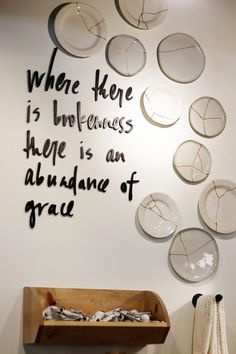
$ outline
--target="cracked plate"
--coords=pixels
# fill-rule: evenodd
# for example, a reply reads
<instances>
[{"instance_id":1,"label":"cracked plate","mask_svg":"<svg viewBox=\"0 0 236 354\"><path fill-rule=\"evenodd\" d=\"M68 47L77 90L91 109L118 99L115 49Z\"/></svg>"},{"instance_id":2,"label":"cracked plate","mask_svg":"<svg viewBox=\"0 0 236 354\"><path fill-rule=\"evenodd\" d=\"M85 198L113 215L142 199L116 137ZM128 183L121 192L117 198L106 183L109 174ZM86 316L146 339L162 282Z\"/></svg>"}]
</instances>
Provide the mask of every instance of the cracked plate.
<instances>
[{"instance_id":1,"label":"cracked plate","mask_svg":"<svg viewBox=\"0 0 236 354\"><path fill-rule=\"evenodd\" d=\"M205 187L200 197L198 205L200 214L202 219L208 227L215 231L219 233L226 234L231 233L236 231L236 184L230 181L226 180L213 180L209 185Z\"/></svg>"},{"instance_id":2,"label":"cracked plate","mask_svg":"<svg viewBox=\"0 0 236 354\"><path fill-rule=\"evenodd\" d=\"M106 24L104 19L100 13L93 7L84 3L69 3L62 7L58 12L55 19L54 26L55 36L62 47L69 53L78 57L88 57L94 54L105 45L106 39Z\"/></svg>"},{"instance_id":3,"label":"cracked plate","mask_svg":"<svg viewBox=\"0 0 236 354\"><path fill-rule=\"evenodd\" d=\"M168 0L115 0L116 6L119 13L124 20L136 28L146 30L153 28L160 24L165 18L168 11Z\"/></svg>"},{"instance_id":4,"label":"cracked plate","mask_svg":"<svg viewBox=\"0 0 236 354\"><path fill-rule=\"evenodd\" d=\"M204 53L202 49L195 39L187 34L183 33L174 33L164 38L159 44L157 50L157 58L159 66L163 73L170 79L176 82L183 83L190 83L196 80L202 73L205 67L205 57Z\"/></svg>"},{"instance_id":5,"label":"cracked plate","mask_svg":"<svg viewBox=\"0 0 236 354\"><path fill-rule=\"evenodd\" d=\"M226 123L226 114L223 107L220 102L215 99L216 98L205 96L207 97L201 97L194 101L190 107L189 112L189 120L190 124L194 131L203 136L208 138L217 136L222 133L225 127Z\"/></svg>"},{"instance_id":6,"label":"cracked plate","mask_svg":"<svg viewBox=\"0 0 236 354\"><path fill-rule=\"evenodd\" d=\"M167 195L163 193L152 193L143 199L138 208L138 218L141 226L144 231L151 236L158 238L164 238L172 235L175 231L179 223L180 217L179 211L175 202Z\"/></svg>"},{"instance_id":7,"label":"cracked plate","mask_svg":"<svg viewBox=\"0 0 236 354\"><path fill-rule=\"evenodd\" d=\"M202 144L196 141L192 140L188 140L179 145L174 155L173 164L175 169L182 178L187 181L191 183L197 183L201 182L206 179L210 172L211 166L211 157L210 153L206 147Z\"/></svg>"},{"instance_id":8,"label":"cracked plate","mask_svg":"<svg viewBox=\"0 0 236 354\"><path fill-rule=\"evenodd\" d=\"M209 233L202 229L198 228L186 228L177 233L172 241L169 251L169 261L171 266L177 275L184 279L191 282L199 282L211 276L216 271L219 260L219 254L217 245L215 240Z\"/></svg>"},{"instance_id":9,"label":"cracked plate","mask_svg":"<svg viewBox=\"0 0 236 354\"><path fill-rule=\"evenodd\" d=\"M163 126L170 126L176 123L180 118L182 111L182 103L178 96L171 91L166 89L159 88L154 86L149 86L145 91L143 95L143 104L145 112L152 121L153 122Z\"/></svg>"},{"instance_id":10,"label":"cracked plate","mask_svg":"<svg viewBox=\"0 0 236 354\"><path fill-rule=\"evenodd\" d=\"M112 38L107 45L106 55L108 62L115 71L124 76L133 76L142 70L145 65L146 61L146 51L142 43L136 38L129 35L125 35L121 34L123 35L118 35Z\"/></svg>"}]
</instances>

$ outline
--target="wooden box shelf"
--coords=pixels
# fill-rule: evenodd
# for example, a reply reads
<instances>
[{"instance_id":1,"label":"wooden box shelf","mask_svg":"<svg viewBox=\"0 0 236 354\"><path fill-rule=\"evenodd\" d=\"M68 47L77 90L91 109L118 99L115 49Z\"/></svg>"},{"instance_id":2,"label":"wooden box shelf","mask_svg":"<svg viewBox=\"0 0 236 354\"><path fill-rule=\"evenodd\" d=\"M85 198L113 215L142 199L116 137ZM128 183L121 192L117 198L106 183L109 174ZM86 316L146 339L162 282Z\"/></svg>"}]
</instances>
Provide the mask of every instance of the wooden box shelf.
<instances>
[{"instance_id":1,"label":"wooden box shelf","mask_svg":"<svg viewBox=\"0 0 236 354\"><path fill-rule=\"evenodd\" d=\"M140 346L164 342L170 328L170 323L168 313L164 304L160 296L155 293L150 291L116 290L81 289L25 287L24 292L23 327L23 344L69 344L92 345L129 345ZM69 321L59 321L43 320L42 311L47 307L53 304L82 311L92 314L99 310L108 311L118 307L121 307L127 310L137 309L139 311L147 311L152 313L152 321L148 322L103 322Z\"/></svg>"}]
</instances>

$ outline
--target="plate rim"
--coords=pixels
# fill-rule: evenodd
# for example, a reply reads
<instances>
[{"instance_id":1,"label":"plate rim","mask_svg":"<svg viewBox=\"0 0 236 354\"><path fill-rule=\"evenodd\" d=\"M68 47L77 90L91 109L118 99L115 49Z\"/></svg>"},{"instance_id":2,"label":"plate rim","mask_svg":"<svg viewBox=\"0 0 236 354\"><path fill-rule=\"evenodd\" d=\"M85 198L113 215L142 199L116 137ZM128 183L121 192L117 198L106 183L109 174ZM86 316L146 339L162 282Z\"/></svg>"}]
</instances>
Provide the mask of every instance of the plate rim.
<instances>
[{"instance_id":1,"label":"plate rim","mask_svg":"<svg viewBox=\"0 0 236 354\"><path fill-rule=\"evenodd\" d=\"M155 124L157 124L165 127L169 127L175 124L176 122L180 120L181 116L182 106L182 104L179 97L175 93L168 89L160 87L153 85L147 86L143 93L143 97L142 102L143 100L143 105L145 112L150 120ZM171 94L176 100L178 102L179 106L179 117L175 118L177 119L170 120L170 123L164 123L163 121L159 121L154 119L148 114L145 103L147 99L147 91L150 90L153 92L158 91L164 91ZM156 114L155 111L152 113ZM164 118L162 119L166 119L168 118Z\"/></svg>"},{"instance_id":2,"label":"plate rim","mask_svg":"<svg viewBox=\"0 0 236 354\"><path fill-rule=\"evenodd\" d=\"M235 219L235 224L233 229L231 223L228 227L219 225L219 227L214 227L215 223L209 218L204 205L206 202L206 196L209 191L213 188L211 187L213 183L220 183L223 185L225 184L226 186L229 185L232 187L234 186L236 190L236 184L233 182L229 180L225 179L214 179L204 188L199 198L198 203L198 208L201 218L206 225L212 230L217 233L222 234L230 234L236 231L236 216Z\"/></svg>"},{"instance_id":3,"label":"plate rim","mask_svg":"<svg viewBox=\"0 0 236 354\"><path fill-rule=\"evenodd\" d=\"M170 247L169 246L168 257L169 263L175 274L177 274L180 278L184 280L192 283L196 283L200 282L209 278L215 274L217 270L219 265L219 261L220 255L218 246L216 241L214 237L206 230L200 227L188 227L178 231L178 232L174 237L172 240ZM173 246L176 239L182 231L183 232L189 231L193 231L195 230L200 231L209 236L215 245L217 256L217 261L213 270L213 271L208 274L205 275L205 276L198 280L192 279L185 277L178 272L174 267L171 260L171 256L170 252Z\"/></svg>"},{"instance_id":4,"label":"plate rim","mask_svg":"<svg viewBox=\"0 0 236 354\"><path fill-rule=\"evenodd\" d=\"M128 1L126 0L115 0L115 3L118 11L120 15L123 19L126 22L133 27L139 30L149 30L155 28L159 23L156 24L150 27L145 28L144 26L142 27L138 27L138 25L133 23L135 22L133 21L132 23L132 18L131 20L129 16L127 16L128 12L126 11L122 11L122 8L124 8L124 4ZM166 12L162 21L161 22L163 21L167 14L169 10L168 3L168 1L166 1L167 5L167 9L162 10L162 12ZM135 19L138 23L138 19L135 18ZM122 6L121 4L122 2Z\"/></svg>"},{"instance_id":5,"label":"plate rim","mask_svg":"<svg viewBox=\"0 0 236 354\"><path fill-rule=\"evenodd\" d=\"M172 235L173 235L177 228L180 222L180 213L177 205L175 201L165 193L159 192L152 192L154 193L150 193L143 198L139 204L138 209L138 220L141 227L146 234L156 239L163 239L168 238ZM176 214L177 218L177 222L175 226L173 231L167 235L163 236L159 236L155 234L149 232L143 225L140 218L141 216L141 210L143 210L143 208L142 203L149 199L150 197L151 196L157 196L159 197L155 199L161 201L167 199L168 201L168 207L170 202L171 204L170 210L172 207L174 210L173 212Z\"/></svg>"},{"instance_id":6,"label":"plate rim","mask_svg":"<svg viewBox=\"0 0 236 354\"><path fill-rule=\"evenodd\" d=\"M174 168L177 172L180 177L185 181L192 184L197 184L203 182L209 175L211 171L212 161L212 159L211 154L209 150L204 144L192 139L188 139L179 144L173 156L173 164ZM203 178L199 180L195 181L192 181L186 178L181 174L176 166L175 159L177 155L179 148L185 144L187 143L195 143L202 146L208 154L210 163L209 170L208 174Z\"/></svg>"},{"instance_id":7,"label":"plate rim","mask_svg":"<svg viewBox=\"0 0 236 354\"><path fill-rule=\"evenodd\" d=\"M115 71L121 75L121 76L128 77L132 77L139 73L145 67L147 60L147 52L145 47L141 40L134 36L129 34L119 33L121 34L117 34L111 38L108 42L106 46L106 58L108 62L108 63L113 69ZM111 45L113 40L118 37L122 37L120 36L128 37L138 42L140 46L141 48L142 46L144 57L144 63L142 67L136 72L135 73L130 75L126 75L122 73L114 66L110 60L109 55L109 49Z\"/></svg>"},{"instance_id":8,"label":"plate rim","mask_svg":"<svg viewBox=\"0 0 236 354\"><path fill-rule=\"evenodd\" d=\"M192 83L198 79L201 76L205 69L206 65L206 57L204 52L201 46L197 40L192 36L186 33L182 32L173 32L164 37L158 44L156 52L157 59L159 67L162 73L169 79L175 82L183 84L188 84ZM174 79L163 70L161 64L160 66L160 62L158 52L160 46L163 41L168 38L174 35L184 35L192 39L197 45L197 46L200 50L203 56L203 59L204 63L203 68L200 72L197 77L192 80L180 80Z\"/></svg>"},{"instance_id":9,"label":"plate rim","mask_svg":"<svg viewBox=\"0 0 236 354\"><path fill-rule=\"evenodd\" d=\"M71 55L72 55L79 58L86 58L91 56L95 54L103 47L102 42L105 46L107 31L107 27L105 19L101 13L93 6L89 4L82 2L68 2L70 3L65 3L59 10L56 14L53 25L54 27L54 31L56 39L62 48ZM89 50L87 54L85 49L82 54L81 52L80 54L80 50L73 50L73 48L69 47L64 43L60 37L60 30L57 29L59 26L58 20L59 22L60 17L62 17L64 12L69 10L66 10L73 7L74 6L83 6L95 12L99 17L99 18L103 20L104 32L104 39L103 37L99 37L95 36L98 38L97 43L100 43L95 45L95 49L93 51Z\"/></svg>"},{"instance_id":10,"label":"plate rim","mask_svg":"<svg viewBox=\"0 0 236 354\"><path fill-rule=\"evenodd\" d=\"M210 96L201 96L192 102L189 108L188 113L189 122L191 127L195 132L201 136L208 138L212 138L218 136L224 131L227 121L227 116L224 108L220 101L214 97ZM221 108L223 113L224 113L224 125L222 130L215 134L211 135L207 135L198 131L192 124L191 119L191 110L193 105L201 99L212 99L218 103Z\"/></svg>"}]
</instances>

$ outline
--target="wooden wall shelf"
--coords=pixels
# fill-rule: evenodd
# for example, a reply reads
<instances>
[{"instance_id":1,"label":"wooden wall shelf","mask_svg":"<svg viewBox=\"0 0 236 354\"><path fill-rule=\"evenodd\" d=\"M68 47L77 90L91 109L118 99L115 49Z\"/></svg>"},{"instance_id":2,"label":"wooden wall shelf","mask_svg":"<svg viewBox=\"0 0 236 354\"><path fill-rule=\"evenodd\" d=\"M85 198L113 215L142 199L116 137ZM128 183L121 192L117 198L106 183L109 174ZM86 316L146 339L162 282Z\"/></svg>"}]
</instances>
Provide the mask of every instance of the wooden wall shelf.
<instances>
[{"instance_id":1,"label":"wooden wall shelf","mask_svg":"<svg viewBox=\"0 0 236 354\"><path fill-rule=\"evenodd\" d=\"M24 287L23 344L69 344L92 345L129 345L140 346L164 342L170 328L170 323L168 313L162 300L156 293L149 291L121 290L76 289L62 288L52 288ZM139 311L150 311L152 314L152 321L148 322L99 322L59 321L43 320L42 311L47 307L53 304L64 307L68 309L72 308L93 314L98 310L108 311L118 307L122 307L127 310L137 309Z\"/></svg>"}]
</instances>

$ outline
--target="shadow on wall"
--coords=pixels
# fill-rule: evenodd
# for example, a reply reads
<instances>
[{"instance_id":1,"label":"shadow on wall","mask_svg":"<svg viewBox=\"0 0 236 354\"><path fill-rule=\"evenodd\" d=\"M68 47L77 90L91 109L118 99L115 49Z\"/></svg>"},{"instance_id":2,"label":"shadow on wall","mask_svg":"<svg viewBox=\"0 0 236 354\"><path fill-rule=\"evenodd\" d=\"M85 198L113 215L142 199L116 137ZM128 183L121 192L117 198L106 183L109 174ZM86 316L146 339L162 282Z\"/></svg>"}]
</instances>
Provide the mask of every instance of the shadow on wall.
<instances>
[{"instance_id":1,"label":"shadow on wall","mask_svg":"<svg viewBox=\"0 0 236 354\"><path fill-rule=\"evenodd\" d=\"M161 345L152 345L148 346L147 354L174 354L191 353L192 349L192 338L193 318L194 310L191 302L189 302L176 311L171 314L170 317L171 327L165 343Z\"/></svg>"},{"instance_id":2,"label":"shadow on wall","mask_svg":"<svg viewBox=\"0 0 236 354\"><path fill-rule=\"evenodd\" d=\"M8 316L5 321L4 325L1 330L0 335L0 349L1 353L8 354L14 353L19 354L23 354L22 347L22 337L23 333L22 329L23 319L23 309L22 305L23 301L23 294L17 296L12 306L9 310Z\"/></svg>"},{"instance_id":3,"label":"shadow on wall","mask_svg":"<svg viewBox=\"0 0 236 354\"><path fill-rule=\"evenodd\" d=\"M54 24L56 17L58 13L65 5L70 4L67 2L62 4L61 4L54 9L51 13L49 17L48 24L48 31L51 39L55 46L60 49L63 53L73 57L77 57L69 53L62 47L57 39L54 29Z\"/></svg>"},{"instance_id":4,"label":"shadow on wall","mask_svg":"<svg viewBox=\"0 0 236 354\"><path fill-rule=\"evenodd\" d=\"M226 325L226 335L227 340L228 348L229 353L231 353L235 352L235 343L236 333L235 329L233 329ZM226 319L226 323L227 325L227 317Z\"/></svg>"}]
</instances>

